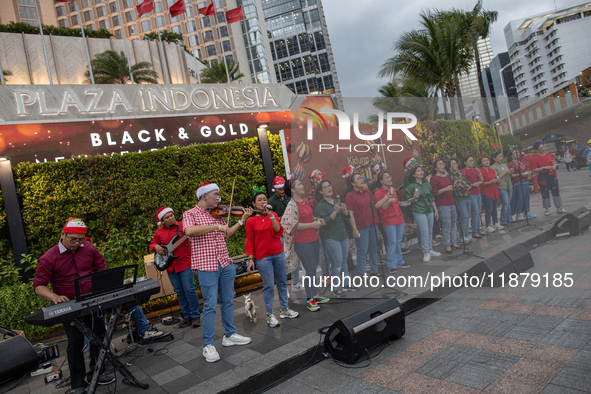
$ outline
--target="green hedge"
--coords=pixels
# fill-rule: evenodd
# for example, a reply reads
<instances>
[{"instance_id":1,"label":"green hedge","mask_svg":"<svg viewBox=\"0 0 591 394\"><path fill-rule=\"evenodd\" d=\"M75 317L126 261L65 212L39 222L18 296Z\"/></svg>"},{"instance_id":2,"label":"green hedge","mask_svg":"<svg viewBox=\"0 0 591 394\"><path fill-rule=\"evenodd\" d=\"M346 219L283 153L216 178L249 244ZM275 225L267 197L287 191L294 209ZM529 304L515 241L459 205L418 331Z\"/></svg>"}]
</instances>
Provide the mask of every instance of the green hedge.
<instances>
[{"instance_id":1,"label":"green hedge","mask_svg":"<svg viewBox=\"0 0 591 394\"><path fill-rule=\"evenodd\" d=\"M32 338L37 337L44 333L52 331L56 327L43 327L30 325L24 322L24 317L31 312L51 304L51 302L38 296L33 292L31 284L18 283L12 285L0 287L0 325L11 329L22 330L28 338Z\"/></svg>"}]
</instances>

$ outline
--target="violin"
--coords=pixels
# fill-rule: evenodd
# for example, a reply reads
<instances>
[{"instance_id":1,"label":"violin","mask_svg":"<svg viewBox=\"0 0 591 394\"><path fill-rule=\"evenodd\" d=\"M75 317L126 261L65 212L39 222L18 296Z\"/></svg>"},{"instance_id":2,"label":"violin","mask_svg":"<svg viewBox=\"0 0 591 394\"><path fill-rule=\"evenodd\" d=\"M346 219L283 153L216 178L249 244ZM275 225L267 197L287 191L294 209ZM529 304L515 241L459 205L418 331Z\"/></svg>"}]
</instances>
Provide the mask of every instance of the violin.
<instances>
[{"instance_id":1,"label":"violin","mask_svg":"<svg viewBox=\"0 0 591 394\"><path fill-rule=\"evenodd\" d=\"M221 204L214 208L210 212L214 218L224 218L229 215L233 217L242 217L244 214L244 208L240 206L232 206L231 209L225 205ZM264 215L267 213L257 210L253 210L253 213L256 213Z\"/></svg>"}]
</instances>

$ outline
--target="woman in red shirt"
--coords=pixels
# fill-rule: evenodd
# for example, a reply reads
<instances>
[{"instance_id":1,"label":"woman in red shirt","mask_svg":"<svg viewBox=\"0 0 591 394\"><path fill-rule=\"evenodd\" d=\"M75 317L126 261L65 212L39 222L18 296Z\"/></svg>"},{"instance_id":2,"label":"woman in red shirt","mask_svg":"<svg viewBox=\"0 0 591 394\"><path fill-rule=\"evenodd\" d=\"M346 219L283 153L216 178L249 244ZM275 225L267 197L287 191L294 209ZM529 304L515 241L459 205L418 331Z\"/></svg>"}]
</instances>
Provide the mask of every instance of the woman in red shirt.
<instances>
[{"instance_id":1,"label":"woman in red shirt","mask_svg":"<svg viewBox=\"0 0 591 394\"><path fill-rule=\"evenodd\" d=\"M375 206L379 213L383 228L387 238L387 264L390 273L396 273L398 268L406 268L411 267L403 261L401 246L405 226L404 219L396 193L393 187L393 183L391 175L387 171L383 171L378 174L377 179L378 183L381 187L375 191L373 198Z\"/></svg>"},{"instance_id":2,"label":"woman in red shirt","mask_svg":"<svg viewBox=\"0 0 591 394\"><path fill-rule=\"evenodd\" d=\"M457 213L453 195L453 187L450 176L446 172L445 163L439 159L435 159L433 166L435 173L431 178L430 182L435 198L435 202L438 209L440 218L442 222L442 235L446 253L452 254L452 247L458 249L461 247L457 245L456 234Z\"/></svg>"},{"instance_id":3,"label":"woman in red shirt","mask_svg":"<svg viewBox=\"0 0 591 394\"><path fill-rule=\"evenodd\" d=\"M550 209L551 205L550 198L550 191L553 197L554 203L557 209L555 213L560 214L569 213L563 208L563 204L561 199L557 177L557 163L554 159L553 154L545 154L545 147L543 141L538 141L532 147L538 151L538 154L533 157L530 165L534 172L538 172L538 182L542 196L543 204L546 216L550 215Z\"/></svg>"},{"instance_id":4,"label":"woman in red shirt","mask_svg":"<svg viewBox=\"0 0 591 394\"><path fill-rule=\"evenodd\" d=\"M280 305L280 318L295 318L300 314L288 308L286 260L280 238L283 233L283 228L279 222L277 216L268 209L267 199L264 192L260 191L254 194L252 202L255 211L264 212L248 218L246 225L246 237L245 252L249 257L248 271L255 268L255 263L263 282L263 295L267 316L267 322L271 328L280 324L273 312L274 287L276 283Z\"/></svg>"},{"instance_id":5,"label":"woman in red shirt","mask_svg":"<svg viewBox=\"0 0 591 394\"><path fill-rule=\"evenodd\" d=\"M469 154L464 159L465 168L460 171L466 178L470 182L471 186L469 189L471 205L471 216L472 214L471 222L472 238L478 239L487 234L484 230L481 233L481 218L480 218L482 206L482 198L479 187L483 180L482 175L475 167L474 169L475 161L473 155Z\"/></svg>"},{"instance_id":6,"label":"woman in red shirt","mask_svg":"<svg viewBox=\"0 0 591 394\"><path fill-rule=\"evenodd\" d=\"M482 175L483 182L480 186L480 190L482 195L482 199L485 206L485 217L486 229L488 233L492 233L503 228L505 228L498 223L498 215L497 210L499 197L498 184L500 181L494 169L490 168L490 161L488 157L485 156L480 158L480 164L481 166L480 171Z\"/></svg>"}]
</instances>

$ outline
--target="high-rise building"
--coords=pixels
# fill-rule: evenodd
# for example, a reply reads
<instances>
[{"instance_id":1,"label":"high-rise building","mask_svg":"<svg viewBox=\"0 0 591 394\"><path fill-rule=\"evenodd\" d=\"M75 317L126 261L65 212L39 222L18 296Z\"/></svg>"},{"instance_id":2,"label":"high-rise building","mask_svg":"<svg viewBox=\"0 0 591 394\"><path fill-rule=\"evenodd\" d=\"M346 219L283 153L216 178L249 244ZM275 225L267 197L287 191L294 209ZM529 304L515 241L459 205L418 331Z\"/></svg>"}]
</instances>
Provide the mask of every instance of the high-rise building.
<instances>
[{"instance_id":1,"label":"high-rise building","mask_svg":"<svg viewBox=\"0 0 591 394\"><path fill-rule=\"evenodd\" d=\"M343 108L342 97L321 0L256 0L262 3L275 71L276 81L286 84L295 94L330 94L339 108ZM243 3L254 2L255 0L243 0Z\"/></svg>"},{"instance_id":2,"label":"high-rise building","mask_svg":"<svg viewBox=\"0 0 591 394\"><path fill-rule=\"evenodd\" d=\"M482 97L478 83L477 67L475 61L467 74L461 74L459 78L461 95L466 98L477 98ZM490 41L488 37L487 38L478 40L477 45L479 53L481 70L488 67L494 56Z\"/></svg>"},{"instance_id":3,"label":"high-rise building","mask_svg":"<svg viewBox=\"0 0 591 394\"><path fill-rule=\"evenodd\" d=\"M504 29L505 36L516 84L517 94L521 105L529 101L542 96L574 78L591 63L591 47L588 40L591 35L591 3L587 2L582 4L551 11L512 21Z\"/></svg>"},{"instance_id":4,"label":"high-rise building","mask_svg":"<svg viewBox=\"0 0 591 394\"><path fill-rule=\"evenodd\" d=\"M0 0L0 24L7 24L11 21L17 23L23 22L38 27L38 13L42 24L47 25L55 25L57 24L53 1L38 1L37 3L38 7L36 7L36 0Z\"/></svg>"},{"instance_id":5,"label":"high-rise building","mask_svg":"<svg viewBox=\"0 0 591 394\"><path fill-rule=\"evenodd\" d=\"M146 34L165 30L180 34L187 49L196 57L209 63L216 62L237 62L240 66L240 72L245 75L246 82L269 83L277 82L271 68L269 41L266 34L262 34L265 24L260 1L213 0L217 14L209 16L201 15L197 10L207 6L208 2L196 0L184 0L186 10L184 14L171 18L169 8L178 0L168 0L154 1L155 10L139 18L136 6L143 0L77 0L67 3L55 3L55 12L58 26L79 27L81 22L86 29L107 29L118 38L125 38L129 40L143 39ZM238 23L227 24L224 13L243 4L244 19ZM250 38L246 33L246 26L250 34Z\"/></svg>"},{"instance_id":6,"label":"high-rise building","mask_svg":"<svg viewBox=\"0 0 591 394\"><path fill-rule=\"evenodd\" d=\"M505 117L511 112L519 108L519 103L517 99L517 93L509 59L508 51L499 54L489 63L489 67L483 70L483 79L485 79L485 87L488 97L494 97L495 115L496 119Z\"/></svg>"}]
</instances>

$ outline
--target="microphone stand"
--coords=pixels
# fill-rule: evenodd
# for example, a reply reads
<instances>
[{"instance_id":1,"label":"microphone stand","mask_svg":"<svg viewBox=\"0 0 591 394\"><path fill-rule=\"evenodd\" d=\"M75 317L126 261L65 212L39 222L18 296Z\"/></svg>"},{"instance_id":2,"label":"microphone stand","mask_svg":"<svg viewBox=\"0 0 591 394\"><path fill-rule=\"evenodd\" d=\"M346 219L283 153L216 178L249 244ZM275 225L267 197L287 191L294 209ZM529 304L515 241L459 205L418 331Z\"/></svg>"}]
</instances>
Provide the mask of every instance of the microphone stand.
<instances>
[{"instance_id":1,"label":"microphone stand","mask_svg":"<svg viewBox=\"0 0 591 394\"><path fill-rule=\"evenodd\" d=\"M518 155L518 169L520 186L522 194L523 199L522 212L525 212L525 224L514 229L510 230L510 232L521 229L525 227L532 227L541 231L543 231L543 229L535 225L529 223L529 219L527 210L526 205L524 190L522 174L521 169L521 159L525 156L520 152ZM528 186L529 189L529 183Z\"/></svg>"}]
</instances>

